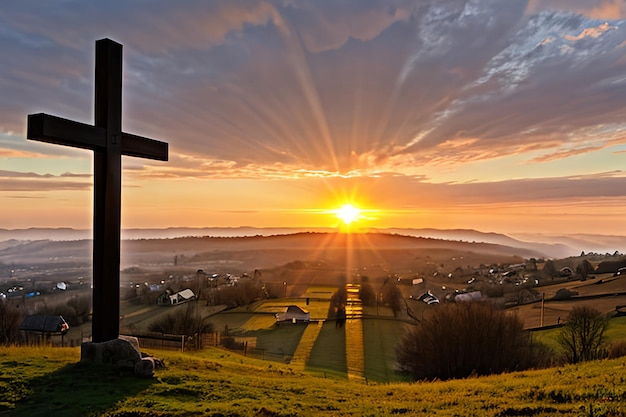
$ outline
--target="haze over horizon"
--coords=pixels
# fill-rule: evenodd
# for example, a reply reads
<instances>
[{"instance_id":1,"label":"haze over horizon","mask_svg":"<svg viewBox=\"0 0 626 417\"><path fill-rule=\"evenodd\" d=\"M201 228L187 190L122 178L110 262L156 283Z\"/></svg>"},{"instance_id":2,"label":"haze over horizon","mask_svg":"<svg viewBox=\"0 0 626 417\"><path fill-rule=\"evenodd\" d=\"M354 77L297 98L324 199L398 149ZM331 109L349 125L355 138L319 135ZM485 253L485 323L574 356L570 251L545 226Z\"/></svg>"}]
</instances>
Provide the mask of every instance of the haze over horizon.
<instances>
[{"instance_id":1,"label":"haze over horizon","mask_svg":"<svg viewBox=\"0 0 626 417\"><path fill-rule=\"evenodd\" d=\"M0 46L4 60L0 72L0 228L59 227L90 229L92 221L92 153L25 140L26 114L43 112L86 123L93 123L94 40L108 37L124 45L123 130L169 142L171 159L167 163L124 157L122 228L211 227L335 227L340 223L333 210L348 202L362 209L354 227L465 229L503 233L535 232L549 234L587 233L626 236L626 175L623 171L626 140L626 4L623 0L349 1L232 0L130 3L114 0L107 3L71 0L58 4L27 1L0 4Z\"/></svg>"}]
</instances>

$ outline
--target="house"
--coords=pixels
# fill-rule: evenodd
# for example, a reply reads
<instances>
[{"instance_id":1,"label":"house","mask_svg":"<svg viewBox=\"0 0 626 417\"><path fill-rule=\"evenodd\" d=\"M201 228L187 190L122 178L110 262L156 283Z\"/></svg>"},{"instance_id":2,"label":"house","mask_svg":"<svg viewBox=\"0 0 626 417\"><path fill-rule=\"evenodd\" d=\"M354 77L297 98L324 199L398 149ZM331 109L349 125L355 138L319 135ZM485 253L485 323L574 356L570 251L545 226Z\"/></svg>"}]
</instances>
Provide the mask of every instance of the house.
<instances>
[{"instance_id":1,"label":"house","mask_svg":"<svg viewBox=\"0 0 626 417\"><path fill-rule=\"evenodd\" d=\"M64 337L67 333L69 329L69 325L62 316L44 315L31 315L24 319L19 328L21 335L25 340L27 344L33 342L32 336L35 337L34 343L52 343L51 336L61 336L61 346L64 346Z\"/></svg>"},{"instance_id":2,"label":"house","mask_svg":"<svg viewBox=\"0 0 626 417\"><path fill-rule=\"evenodd\" d=\"M290 305L282 312L276 314L275 316L277 322L283 322L290 321L294 323L297 322L306 322L310 321L310 313L296 305Z\"/></svg>"},{"instance_id":3,"label":"house","mask_svg":"<svg viewBox=\"0 0 626 417\"><path fill-rule=\"evenodd\" d=\"M418 297L418 299L428 305L437 304L439 304L439 299L429 291L427 291L427 292Z\"/></svg>"},{"instance_id":4,"label":"house","mask_svg":"<svg viewBox=\"0 0 626 417\"><path fill-rule=\"evenodd\" d=\"M20 330L28 332L34 332L44 334L58 334L65 335L69 328L69 326L62 316L40 315L32 315L27 317L26 317L20 326Z\"/></svg>"},{"instance_id":5,"label":"house","mask_svg":"<svg viewBox=\"0 0 626 417\"><path fill-rule=\"evenodd\" d=\"M160 295L157 300L157 305L175 305L187 302L192 300L196 298L194 292L190 289L187 289L174 293L170 290L166 290L166 292Z\"/></svg>"},{"instance_id":6,"label":"house","mask_svg":"<svg viewBox=\"0 0 626 417\"><path fill-rule=\"evenodd\" d=\"M482 295L481 291L470 291L472 292L460 293L455 295L454 300L456 302L464 302L479 301L482 299Z\"/></svg>"}]
</instances>

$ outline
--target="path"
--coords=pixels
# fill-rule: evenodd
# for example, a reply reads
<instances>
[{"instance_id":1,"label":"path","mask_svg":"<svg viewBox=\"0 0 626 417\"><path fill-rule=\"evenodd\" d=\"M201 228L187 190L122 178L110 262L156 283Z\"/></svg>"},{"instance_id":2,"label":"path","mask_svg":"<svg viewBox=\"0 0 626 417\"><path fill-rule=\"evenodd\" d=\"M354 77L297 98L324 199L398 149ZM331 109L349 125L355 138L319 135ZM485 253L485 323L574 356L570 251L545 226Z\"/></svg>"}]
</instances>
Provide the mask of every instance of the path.
<instances>
[{"instance_id":1,"label":"path","mask_svg":"<svg viewBox=\"0 0 626 417\"><path fill-rule=\"evenodd\" d=\"M352 284L346 285L347 295L346 313L347 319L345 326L346 342L346 352L347 372L349 380L363 380L365 363L364 356L363 340L362 303L359 297L360 285Z\"/></svg>"},{"instance_id":2,"label":"path","mask_svg":"<svg viewBox=\"0 0 626 417\"><path fill-rule=\"evenodd\" d=\"M347 371L349 380L364 380L364 362L363 335L362 319L360 318L346 320L346 349Z\"/></svg>"}]
</instances>

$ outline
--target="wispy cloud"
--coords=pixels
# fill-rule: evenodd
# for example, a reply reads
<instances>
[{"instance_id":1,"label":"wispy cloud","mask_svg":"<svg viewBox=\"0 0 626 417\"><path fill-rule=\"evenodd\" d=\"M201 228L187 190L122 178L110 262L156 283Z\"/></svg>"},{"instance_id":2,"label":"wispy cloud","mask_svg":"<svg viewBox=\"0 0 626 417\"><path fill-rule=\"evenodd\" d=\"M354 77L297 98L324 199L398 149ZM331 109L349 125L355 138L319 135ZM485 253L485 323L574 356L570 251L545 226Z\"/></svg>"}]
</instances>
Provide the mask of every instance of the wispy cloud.
<instances>
[{"instance_id":1,"label":"wispy cloud","mask_svg":"<svg viewBox=\"0 0 626 417\"><path fill-rule=\"evenodd\" d=\"M84 190L92 187L91 181L76 181L75 179L91 178L91 175L83 174L65 173L60 175L42 174L31 172L21 172L0 170L0 190L5 192L22 191L48 191L71 190Z\"/></svg>"}]
</instances>

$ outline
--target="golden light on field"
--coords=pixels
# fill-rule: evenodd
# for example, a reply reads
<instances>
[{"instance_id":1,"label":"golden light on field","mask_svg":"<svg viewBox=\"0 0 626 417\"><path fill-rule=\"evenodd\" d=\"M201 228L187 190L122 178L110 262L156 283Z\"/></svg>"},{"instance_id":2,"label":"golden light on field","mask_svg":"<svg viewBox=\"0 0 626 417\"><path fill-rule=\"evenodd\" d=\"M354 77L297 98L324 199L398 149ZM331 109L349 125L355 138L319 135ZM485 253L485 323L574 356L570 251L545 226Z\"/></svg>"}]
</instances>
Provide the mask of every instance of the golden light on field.
<instances>
[{"instance_id":1,"label":"golden light on field","mask_svg":"<svg viewBox=\"0 0 626 417\"><path fill-rule=\"evenodd\" d=\"M355 207L351 204L345 204L340 207L334 211L335 215L342 220L344 224L348 226L352 223L358 220L361 214L361 210L359 208Z\"/></svg>"}]
</instances>

